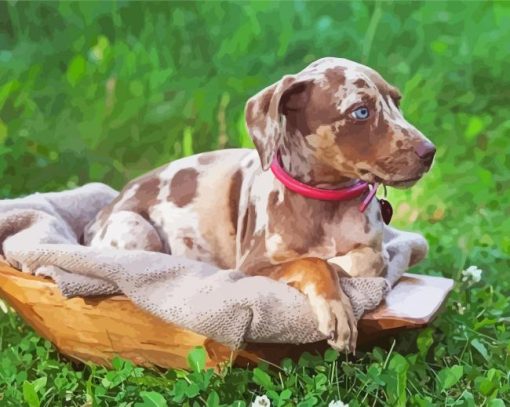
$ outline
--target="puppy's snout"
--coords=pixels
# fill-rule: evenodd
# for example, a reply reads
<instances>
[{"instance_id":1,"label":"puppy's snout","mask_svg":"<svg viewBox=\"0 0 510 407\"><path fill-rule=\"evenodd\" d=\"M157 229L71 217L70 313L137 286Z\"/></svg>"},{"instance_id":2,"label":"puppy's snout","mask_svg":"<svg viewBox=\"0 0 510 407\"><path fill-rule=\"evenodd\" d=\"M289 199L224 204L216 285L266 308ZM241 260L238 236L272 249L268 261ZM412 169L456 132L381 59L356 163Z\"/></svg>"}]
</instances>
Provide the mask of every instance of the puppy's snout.
<instances>
[{"instance_id":1,"label":"puppy's snout","mask_svg":"<svg viewBox=\"0 0 510 407\"><path fill-rule=\"evenodd\" d=\"M424 163L427 167L430 167L431 165L436 152L436 148L435 147L432 143L428 142L422 142L415 148L415 152L417 155Z\"/></svg>"}]
</instances>

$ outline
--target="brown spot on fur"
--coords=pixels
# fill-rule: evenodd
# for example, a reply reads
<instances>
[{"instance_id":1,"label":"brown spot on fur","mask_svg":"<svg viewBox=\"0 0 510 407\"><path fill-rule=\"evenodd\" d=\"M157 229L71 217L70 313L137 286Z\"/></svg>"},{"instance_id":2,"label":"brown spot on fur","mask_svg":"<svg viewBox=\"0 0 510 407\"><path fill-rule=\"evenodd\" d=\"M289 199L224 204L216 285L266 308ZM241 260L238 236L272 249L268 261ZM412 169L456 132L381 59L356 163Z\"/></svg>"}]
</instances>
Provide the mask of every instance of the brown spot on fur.
<instances>
[{"instance_id":1,"label":"brown spot on fur","mask_svg":"<svg viewBox=\"0 0 510 407\"><path fill-rule=\"evenodd\" d=\"M376 215L377 221L381 222L383 221L380 209L379 211L377 211Z\"/></svg>"},{"instance_id":2,"label":"brown spot on fur","mask_svg":"<svg viewBox=\"0 0 510 407\"><path fill-rule=\"evenodd\" d=\"M265 116L268 112L270 103L277 85L275 84L263 90L249 100L246 106L245 112L246 122L248 128L255 126L257 127L264 128L264 122Z\"/></svg>"},{"instance_id":3,"label":"brown spot on fur","mask_svg":"<svg viewBox=\"0 0 510 407\"><path fill-rule=\"evenodd\" d=\"M271 208L275 207L276 206L278 201L279 193L278 191L274 190L275 191L271 191L268 197L268 207Z\"/></svg>"},{"instance_id":4,"label":"brown spot on fur","mask_svg":"<svg viewBox=\"0 0 510 407\"><path fill-rule=\"evenodd\" d=\"M273 89L269 88L264 92L260 101L260 103L259 107L262 112L266 112L268 111L272 96L273 96L274 92L274 87Z\"/></svg>"},{"instance_id":5,"label":"brown spot on fur","mask_svg":"<svg viewBox=\"0 0 510 407\"><path fill-rule=\"evenodd\" d=\"M194 244L193 240L189 237L184 237L183 240L184 244L190 249L193 249L194 245Z\"/></svg>"},{"instance_id":6,"label":"brown spot on fur","mask_svg":"<svg viewBox=\"0 0 510 407\"><path fill-rule=\"evenodd\" d=\"M402 95L400 91L397 87L391 85L387 85L388 87L388 92L391 98L394 100L396 105L399 106L399 103L402 97Z\"/></svg>"},{"instance_id":7,"label":"brown spot on fur","mask_svg":"<svg viewBox=\"0 0 510 407\"><path fill-rule=\"evenodd\" d=\"M237 231L239 204L241 185L242 187L243 176L241 170L237 170L233 175L231 181L229 191L229 204L230 220L233 226L234 231L237 232Z\"/></svg>"},{"instance_id":8,"label":"brown spot on fur","mask_svg":"<svg viewBox=\"0 0 510 407\"><path fill-rule=\"evenodd\" d=\"M366 81L360 78L354 81L354 85L358 88L368 88L368 85Z\"/></svg>"},{"instance_id":9,"label":"brown spot on fur","mask_svg":"<svg viewBox=\"0 0 510 407\"><path fill-rule=\"evenodd\" d=\"M117 240L112 240L111 242L111 246L114 247L118 248L116 247L118 247L118 243Z\"/></svg>"},{"instance_id":10,"label":"brown spot on fur","mask_svg":"<svg viewBox=\"0 0 510 407\"><path fill-rule=\"evenodd\" d=\"M241 239L241 241L242 243L244 239L248 228L248 224L249 216L248 217L249 211L247 210L244 215L242 220L241 231L241 235L240 233Z\"/></svg>"},{"instance_id":11,"label":"brown spot on fur","mask_svg":"<svg viewBox=\"0 0 510 407\"><path fill-rule=\"evenodd\" d=\"M195 198L197 190L197 178L199 174L194 168L186 168L178 171L174 176L170 184L170 194L167 199L179 207L183 207L187 205Z\"/></svg>"},{"instance_id":12,"label":"brown spot on fur","mask_svg":"<svg viewBox=\"0 0 510 407\"><path fill-rule=\"evenodd\" d=\"M155 176L151 176L141 181L135 193L134 198L135 202L135 206L134 210L140 214L144 219L149 220L149 209L155 205L158 201L159 186L160 182L159 178Z\"/></svg>"},{"instance_id":13,"label":"brown spot on fur","mask_svg":"<svg viewBox=\"0 0 510 407\"><path fill-rule=\"evenodd\" d=\"M244 215L243 220L243 228L240 235L241 237L241 252L245 252L248 248L250 241L249 239L253 236L255 230L256 220L256 211L255 206L251 201Z\"/></svg>"},{"instance_id":14,"label":"brown spot on fur","mask_svg":"<svg viewBox=\"0 0 510 407\"><path fill-rule=\"evenodd\" d=\"M255 229L257 213L254 205L251 201L243 217L243 227L240 233L241 238L240 247L241 255L243 256L247 253L249 254L239 266L240 271L250 274L251 273L258 274L261 269L271 264L266 255L267 252L265 242L265 238L264 234L255 234Z\"/></svg>"},{"instance_id":15,"label":"brown spot on fur","mask_svg":"<svg viewBox=\"0 0 510 407\"><path fill-rule=\"evenodd\" d=\"M324 75L327 80L330 87L327 89L332 90L336 90L345 85L346 81L345 75L346 69L343 67L338 66L338 67L331 68L324 70Z\"/></svg>"},{"instance_id":16,"label":"brown spot on fur","mask_svg":"<svg viewBox=\"0 0 510 407\"><path fill-rule=\"evenodd\" d=\"M110 216L115 211L131 211L137 213L150 222L149 217L149 209L158 202L159 186L159 175L167 165L154 170L133 180L128 183L113 201L99 212L96 218L99 227L102 228L100 238L103 239L106 233ZM136 193L126 200L126 193L136 187Z\"/></svg>"},{"instance_id":17,"label":"brown spot on fur","mask_svg":"<svg viewBox=\"0 0 510 407\"><path fill-rule=\"evenodd\" d=\"M214 154L208 153L204 153L206 154L200 154L198 157L198 163L203 165L207 165L212 163L216 160L216 156Z\"/></svg>"},{"instance_id":18,"label":"brown spot on fur","mask_svg":"<svg viewBox=\"0 0 510 407\"><path fill-rule=\"evenodd\" d=\"M269 267L272 263L267 256L266 240L263 234L258 234L256 235L252 235L249 241L248 248L248 254L242 263L239 268L243 273L259 275L261 270L265 267ZM245 254L246 252L242 253Z\"/></svg>"},{"instance_id":19,"label":"brown spot on fur","mask_svg":"<svg viewBox=\"0 0 510 407\"><path fill-rule=\"evenodd\" d=\"M154 233L150 233L148 237L148 247L144 248L144 250L159 252L165 252L163 243L158 233L154 229ZM169 246L168 249L167 254L171 254L171 250Z\"/></svg>"},{"instance_id":20,"label":"brown spot on fur","mask_svg":"<svg viewBox=\"0 0 510 407\"><path fill-rule=\"evenodd\" d=\"M111 223L109 220L108 220L104 226L102 228L100 236L100 239L103 239L105 236L108 228Z\"/></svg>"},{"instance_id":21,"label":"brown spot on fur","mask_svg":"<svg viewBox=\"0 0 510 407\"><path fill-rule=\"evenodd\" d=\"M401 148L403 144L404 143L400 140L397 140L396 143L397 148Z\"/></svg>"},{"instance_id":22,"label":"brown spot on fur","mask_svg":"<svg viewBox=\"0 0 510 407\"><path fill-rule=\"evenodd\" d=\"M370 231L370 223L367 217L365 217L363 229L365 234L368 234Z\"/></svg>"}]
</instances>

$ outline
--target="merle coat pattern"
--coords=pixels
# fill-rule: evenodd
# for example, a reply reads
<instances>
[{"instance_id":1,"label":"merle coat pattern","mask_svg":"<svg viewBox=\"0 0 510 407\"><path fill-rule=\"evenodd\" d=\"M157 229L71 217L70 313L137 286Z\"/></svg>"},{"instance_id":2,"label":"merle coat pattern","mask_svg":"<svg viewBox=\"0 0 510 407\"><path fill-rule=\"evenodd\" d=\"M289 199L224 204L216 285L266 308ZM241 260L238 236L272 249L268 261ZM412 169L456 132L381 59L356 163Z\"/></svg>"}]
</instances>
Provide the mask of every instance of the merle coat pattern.
<instances>
[{"instance_id":1,"label":"merle coat pattern","mask_svg":"<svg viewBox=\"0 0 510 407\"><path fill-rule=\"evenodd\" d=\"M338 274L357 276L386 276L390 281L402 273L402 265L412 266L425 257L428 243L419 235L395 230L382 222L378 201L374 199L363 214L357 209L362 197L340 202L309 199L288 190L267 169L279 149L284 169L299 181L321 188L339 188L359 179L397 187L410 187L430 169L435 151L433 144L419 131L405 120L399 108L400 93L372 69L346 59L324 58L313 63L295 75L287 75L248 100L245 111L247 127L257 149L230 149L194 155L170 163L128 183L114 202L102 210L88 227L83 241L92 246L158 251L186 256L225 268L237 268L249 274L263 275L288 283L307 295L317 317L319 330L329 336L330 345L341 350L354 350L357 336L356 322L349 302L339 284ZM361 106L369 112L368 117L360 120L355 113Z\"/></svg>"}]
</instances>

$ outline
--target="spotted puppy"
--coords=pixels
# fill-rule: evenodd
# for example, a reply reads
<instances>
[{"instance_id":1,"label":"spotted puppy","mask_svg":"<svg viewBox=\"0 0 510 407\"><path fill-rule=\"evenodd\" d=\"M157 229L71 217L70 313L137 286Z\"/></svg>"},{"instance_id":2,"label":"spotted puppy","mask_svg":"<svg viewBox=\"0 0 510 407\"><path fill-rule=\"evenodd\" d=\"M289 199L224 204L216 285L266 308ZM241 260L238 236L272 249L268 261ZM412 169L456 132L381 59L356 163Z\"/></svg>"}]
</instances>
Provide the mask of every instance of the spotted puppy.
<instances>
[{"instance_id":1,"label":"spotted puppy","mask_svg":"<svg viewBox=\"0 0 510 407\"><path fill-rule=\"evenodd\" d=\"M350 200L326 201L307 198L286 188L268 169L279 150L282 168L294 179L318 188L336 189L348 186L357 180L399 187L412 186L430 167L436 149L423 134L405 120L399 108L400 93L372 69L346 59L324 58L313 63L295 75L288 75L251 98L246 105L246 124L257 150L233 149L204 153L180 159L131 181L111 204L102 210L86 230L84 242L92 246L157 251L185 256L224 268L235 268L252 275L263 275L288 283L307 295L317 317L320 331L327 335L332 346L341 350L353 349L357 335L356 324L350 304L339 284L339 272L353 276L399 276L403 270L423 259L427 251L426 241L419 235L403 232L387 227L382 221L378 201L374 199L363 213L358 208L363 196Z\"/></svg>"}]
</instances>

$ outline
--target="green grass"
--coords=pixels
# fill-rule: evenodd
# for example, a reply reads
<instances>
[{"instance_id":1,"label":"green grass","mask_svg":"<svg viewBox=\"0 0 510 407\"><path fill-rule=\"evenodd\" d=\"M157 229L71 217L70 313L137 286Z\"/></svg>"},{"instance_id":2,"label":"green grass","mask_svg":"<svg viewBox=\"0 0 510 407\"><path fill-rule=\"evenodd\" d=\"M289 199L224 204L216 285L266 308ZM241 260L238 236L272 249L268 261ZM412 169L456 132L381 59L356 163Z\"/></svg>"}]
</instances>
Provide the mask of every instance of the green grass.
<instances>
[{"instance_id":1,"label":"green grass","mask_svg":"<svg viewBox=\"0 0 510 407\"><path fill-rule=\"evenodd\" d=\"M108 405L115 406L210 405L248 405L255 395L267 394L275 405L325 405L340 398L351 405L409 405L502 406L510 402L510 261L510 215L507 192L510 186L509 110L510 4L502 2L299 3L295 2L190 3L73 2L57 3L1 2L0 10L0 197L11 197L31 192L66 188L97 179L119 188L130 178L180 156L217 148L252 145L244 129L243 106L247 98L268 84L322 56L342 56L369 64L402 90L404 115L438 146L437 162L429 175L410 191L390 191L398 228L423 232L431 244L430 256L416 271L447 276L459 281L441 316L426 330L398 335L389 346L361 353L349 361L331 351L321 357L305 355L297 365L288 361L278 368L262 366L254 370L228 368L218 375L198 369L190 374L178 371L153 372L119 360L112 371L90 365L80 369L61 359L50 344L38 337L11 312L0 312L0 406L59 406ZM461 271L474 264L484 270L480 283L461 283Z\"/></svg>"}]
</instances>

